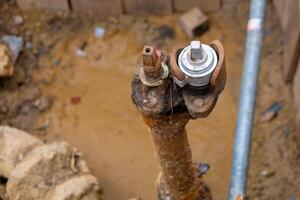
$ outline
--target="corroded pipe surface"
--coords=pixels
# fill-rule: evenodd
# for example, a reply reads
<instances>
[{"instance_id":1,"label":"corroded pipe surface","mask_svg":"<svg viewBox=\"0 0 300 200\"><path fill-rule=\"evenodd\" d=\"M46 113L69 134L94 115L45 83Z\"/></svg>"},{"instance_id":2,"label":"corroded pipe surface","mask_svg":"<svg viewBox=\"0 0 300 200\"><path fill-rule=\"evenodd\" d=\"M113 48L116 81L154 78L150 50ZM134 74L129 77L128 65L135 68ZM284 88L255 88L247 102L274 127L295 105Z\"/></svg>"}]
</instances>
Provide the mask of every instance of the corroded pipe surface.
<instances>
[{"instance_id":1,"label":"corroded pipe surface","mask_svg":"<svg viewBox=\"0 0 300 200\"><path fill-rule=\"evenodd\" d=\"M152 139L154 143L156 155L161 167L162 176L168 188L171 192L177 196L181 196L181 194L185 194L190 192L194 192L197 188L194 188L195 176L196 171L192 168L192 157L190 148L188 142L187 135L185 130L185 126L189 119L187 115L183 116L177 115L172 118L172 121L168 118L165 119L153 120L146 118L144 120L151 130ZM176 176L172 175L176 174Z\"/></svg>"}]
</instances>

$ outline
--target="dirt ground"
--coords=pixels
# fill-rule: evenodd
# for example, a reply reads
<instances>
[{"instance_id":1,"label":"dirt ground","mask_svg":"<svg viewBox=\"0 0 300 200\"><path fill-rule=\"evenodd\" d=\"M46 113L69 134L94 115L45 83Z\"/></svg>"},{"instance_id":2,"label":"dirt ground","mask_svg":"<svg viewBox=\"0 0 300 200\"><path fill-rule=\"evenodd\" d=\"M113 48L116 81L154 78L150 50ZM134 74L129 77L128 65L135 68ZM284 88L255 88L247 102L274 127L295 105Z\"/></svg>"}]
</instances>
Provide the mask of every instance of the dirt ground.
<instances>
[{"instance_id":1,"label":"dirt ground","mask_svg":"<svg viewBox=\"0 0 300 200\"><path fill-rule=\"evenodd\" d=\"M28 131L44 140L65 140L80 149L93 172L103 184L104 199L117 200L138 197L145 199L155 199L155 182L158 172L158 168L149 134L130 98L131 91L130 82L142 48L146 44L153 44L163 49L168 50L177 45L185 45L190 41L176 25L177 15L161 17L153 16L142 17L124 16L103 21L71 16L57 16L36 12L25 13L18 10L14 1L0 1L0 37L7 34L15 34L23 37L26 43L22 53L18 60L13 78L0 79L0 123L9 125ZM293 200L300 197L300 159L296 125L293 121L294 115L290 86L283 83L282 70L282 34L273 7L269 4L265 30L265 36L262 53L262 61L256 112L248 189L250 199L269 200L286 199ZM223 8L220 12L209 14L210 29L198 39L205 43L215 39L221 40L225 46L228 77L226 89L219 99L216 108L208 118L189 122L188 133L193 153L193 160L210 164L211 168L205 178L211 188L215 199L223 200L227 198L233 140L239 94L239 84L242 71L243 55L249 4L244 3L236 7ZM275 102L280 102L284 106L275 119L264 123L260 121L261 113ZM97 26L106 30L104 37L96 38L93 32ZM16 24L14 18L21 15L24 20L23 24Z\"/></svg>"}]
</instances>

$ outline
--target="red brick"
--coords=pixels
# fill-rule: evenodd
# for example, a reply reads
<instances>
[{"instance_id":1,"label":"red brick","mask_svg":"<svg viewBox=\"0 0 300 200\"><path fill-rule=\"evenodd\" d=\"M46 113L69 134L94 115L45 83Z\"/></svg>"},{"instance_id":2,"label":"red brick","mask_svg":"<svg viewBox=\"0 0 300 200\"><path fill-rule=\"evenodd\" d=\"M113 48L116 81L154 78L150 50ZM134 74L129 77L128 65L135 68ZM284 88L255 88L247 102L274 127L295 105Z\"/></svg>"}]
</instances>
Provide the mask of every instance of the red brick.
<instances>
[{"instance_id":1,"label":"red brick","mask_svg":"<svg viewBox=\"0 0 300 200\"><path fill-rule=\"evenodd\" d=\"M73 11L75 14L82 15L88 15L99 18L106 18L112 16L117 16L122 14L122 5L121 0L71 0Z\"/></svg>"},{"instance_id":2,"label":"red brick","mask_svg":"<svg viewBox=\"0 0 300 200\"><path fill-rule=\"evenodd\" d=\"M69 8L67 0L17 0L17 3L19 7L23 10L29 10L36 9L47 10L47 11L60 13L69 12Z\"/></svg>"},{"instance_id":3,"label":"red brick","mask_svg":"<svg viewBox=\"0 0 300 200\"><path fill-rule=\"evenodd\" d=\"M300 126L300 59L299 57L298 64L298 65L295 76L293 83L293 87L294 103L295 107L297 112L296 117L297 122Z\"/></svg>"},{"instance_id":4,"label":"red brick","mask_svg":"<svg viewBox=\"0 0 300 200\"><path fill-rule=\"evenodd\" d=\"M174 0L174 7L175 11L180 11L178 12L185 11L186 11L194 7L199 7L202 11L206 12L210 12L219 10L221 6L221 0Z\"/></svg>"},{"instance_id":5,"label":"red brick","mask_svg":"<svg viewBox=\"0 0 300 200\"><path fill-rule=\"evenodd\" d=\"M246 0L223 0L222 3L223 6L230 5L236 5Z\"/></svg>"},{"instance_id":6,"label":"red brick","mask_svg":"<svg viewBox=\"0 0 300 200\"><path fill-rule=\"evenodd\" d=\"M171 14L172 12L172 1L170 0L123 0L124 9L125 13L130 14L139 14L137 15L146 14Z\"/></svg>"},{"instance_id":7,"label":"red brick","mask_svg":"<svg viewBox=\"0 0 300 200\"><path fill-rule=\"evenodd\" d=\"M198 7L192 9L180 16L178 23L182 30L191 38L200 34L206 29L208 28L208 18Z\"/></svg>"}]
</instances>

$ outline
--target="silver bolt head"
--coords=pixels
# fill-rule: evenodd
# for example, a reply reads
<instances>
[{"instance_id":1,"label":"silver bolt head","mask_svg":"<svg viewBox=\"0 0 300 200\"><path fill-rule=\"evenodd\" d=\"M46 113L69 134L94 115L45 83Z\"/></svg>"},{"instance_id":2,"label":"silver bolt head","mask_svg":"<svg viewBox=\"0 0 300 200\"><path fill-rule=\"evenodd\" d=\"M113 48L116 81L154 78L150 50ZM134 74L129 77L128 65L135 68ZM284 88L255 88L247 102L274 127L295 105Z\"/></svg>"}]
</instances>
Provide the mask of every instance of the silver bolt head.
<instances>
[{"instance_id":1,"label":"silver bolt head","mask_svg":"<svg viewBox=\"0 0 300 200\"><path fill-rule=\"evenodd\" d=\"M203 59L203 49L200 41L191 41L190 46L190 52L191 50L190 54L191 58L192 61L199 60Z\"/></svg>"}]
</instances>

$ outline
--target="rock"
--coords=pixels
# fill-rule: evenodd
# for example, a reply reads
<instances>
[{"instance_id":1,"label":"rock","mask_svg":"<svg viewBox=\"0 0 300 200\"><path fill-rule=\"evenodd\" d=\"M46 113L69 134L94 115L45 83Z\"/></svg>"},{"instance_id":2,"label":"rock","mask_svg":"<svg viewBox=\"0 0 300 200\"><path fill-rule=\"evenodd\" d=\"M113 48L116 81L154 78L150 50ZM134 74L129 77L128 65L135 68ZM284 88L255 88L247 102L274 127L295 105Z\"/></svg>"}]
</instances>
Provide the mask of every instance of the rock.
<instances>
[{"instance_id":1,"label":"rock","mask_svg":"<svg viewBox=\"0 0 300 200\"><path fill-rule=\"evenodd\" d=\"M18 15L14 17L14 22L16 25L20 25L23 24L24 20L22 16Z\"/></svg>"},{"instance_id":2,"label":"rock","mask_svg":"<svg viewBox=\"0 0 300 200\"><path fill-rule=\"evenodd\" d=\"M260 118L260 122L268 122L272 120L277 116L278 112L282 110L283 106L283 104L276 102L271 105L271 106L264 110Z\"/></svg>"},{"instance_id":3,"label":"rock","mask_svg":"<svg viewBox=\"0 0 300 200\"><path fill-rule=\"evenodd\" d=\"M4 35L1 40L6 44L7 44L11 51L12 52L13 60L14 64L17 60L19 55L23 48L24 42L22 37L20 37L12 35Z\"/></svg>"},{"instance_id":4,"label":"rock","mask_svg":"<svg viewBox=\"0 0 300 200\"><path fill-rule=\"evenodd\" d=\"M40 112L43 112L47 110L51 107L52 101L51 103L51 98L49 97L43 96L41 97L34 102L34 106L37 107Z\"/></svg>"},{"instance_id":5,"label":"rock","mask_svg":"<svg viewBox=\"0 0 300 200\"><path fill-rule=\"evenodd\" d=\"M82 57L83 58L87 56L87 52L85 51L85 47L86 48L88 44L87 41L82 42L79 46L80 47L77 47L75 52L78 57Z\"/></svg>"},{"instance_id":6,"label":"rock","mask_svg":"<svg viewBox=\"0 0 300 200\"><path fill-rule=\"evenodd\" d=\"M65 142L53 142L49 144L45 144L41 141L27 133L10 127L0 127L0 176L5 177L6 181L5 188L7 199L38 200L81 200L85 199L94 200L101 200L101 188L99 182L96 177L92 176L85 161L83 160L79 151Z\"/></svg>"},{"instance_id":7,"label":"rock","mask_svg":"<svg viewBox=\"0 0 300 200\"><path fill-rule=\"evenodd\" d=\"M26 42L25 47L25 48L29 49L33 49L31 48L33 47L31 42Z\"/></svg>"},{"instance_id":8,"label":"rock","mask_svg":"<svg viewBox=\"0 0 300 200\"><path fill-rule=\"evenodd\" d=\"M199 163L198 168L198 176L200 176L200 177L207 173L210 167L208 164L204 163Z\"/></svg>"},{"instance_id":9,"label":"rock","mask_svg":"<svg viewBox=\"0 0 300 200\"><path fill-rule=\"evenodd\" d=\"M12 76L14 71L14 68L12 55L10 50L7 45L0 42L0 77L5 77Z\"/></svg>"},{"instance_id":10,"label":"rock","mask_svg":"<svg viewBox=\"0 0 300 200\"><path fill-rule=\"evenodd\" d=\"M82 57L83 58L87 56L87 52L81 49L82 48L77 48L76 50L76 54L78 57Z\"/></svg>"},{"instance_id":11,"label":"rock","mask_svg":"<svg viewBox=\"0 0 300 200\"><path fill-rule=\"evenodd\" d=\"M183 31L185 33L191 38L192 38L199 35L208 29L208 17L198 8L193 8L182 15L180 16L179 21L178 20L179 25Z\"/></svg>"},{"instance_id":12,"label":"rock","mask_svg":"<svg viewBox=\"0 0 300 200\"><path fill-rule=\"evenodd\" d=\"M100 27L96 27L94 33L95 37L98 38L102 38L104 35L106 31L104 28Z\"/></svg>"},{"instance_id":13,"label":"rock","mask_svg":"<svg viewBox=\"0 0 300 200\"><path fill-rule=\"evenodd\" d=\"M261 175L265 177L271 177L276 174L275 173L275 172L271 170L265 169L261 171Z\"/></svg>"}]
</instances>

